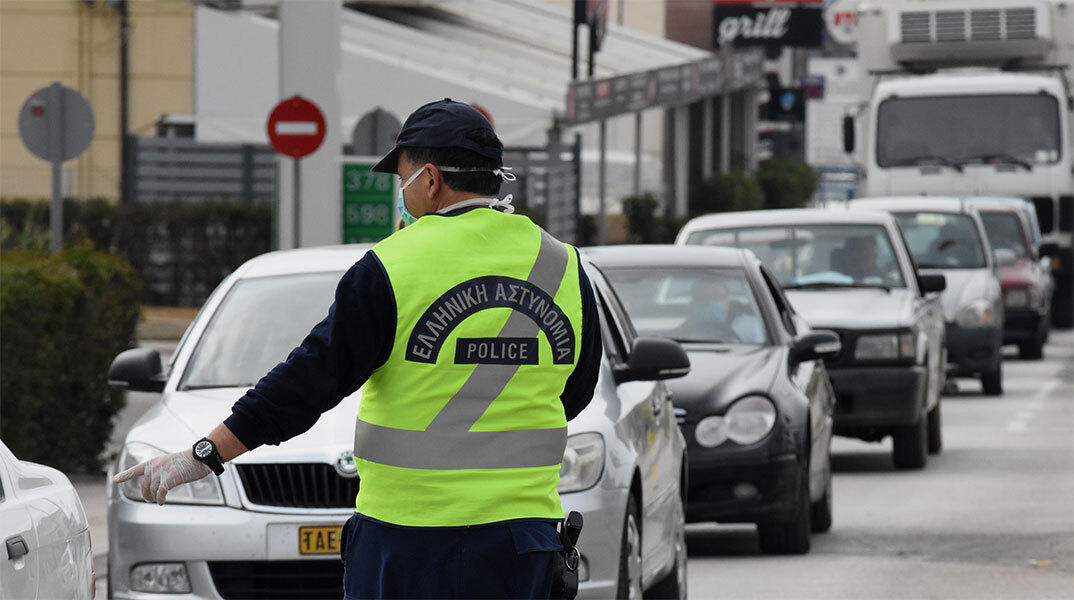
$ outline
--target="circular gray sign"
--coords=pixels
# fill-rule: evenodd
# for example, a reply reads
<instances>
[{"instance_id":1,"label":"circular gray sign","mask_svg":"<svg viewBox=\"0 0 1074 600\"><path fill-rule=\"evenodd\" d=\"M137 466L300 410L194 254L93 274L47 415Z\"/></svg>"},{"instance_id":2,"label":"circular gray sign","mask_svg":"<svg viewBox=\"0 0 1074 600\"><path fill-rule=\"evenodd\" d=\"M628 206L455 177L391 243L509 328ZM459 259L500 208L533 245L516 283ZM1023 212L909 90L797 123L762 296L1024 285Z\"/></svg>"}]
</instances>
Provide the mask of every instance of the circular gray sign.
<instances>
[{"instance_id":1,"label":"circular gray sign","mask_svg":"<svg viewBox=\"0 0 1074 600\"><path fill-rule=\"evenodd\" d=\"M95 120L91 106L78 92L57 82L30 94L20 110L18 121L20 137L29 151L42 160L53 162L63 162L77 157L88 147L95 133Z\"/></svg>"}]
</instances>

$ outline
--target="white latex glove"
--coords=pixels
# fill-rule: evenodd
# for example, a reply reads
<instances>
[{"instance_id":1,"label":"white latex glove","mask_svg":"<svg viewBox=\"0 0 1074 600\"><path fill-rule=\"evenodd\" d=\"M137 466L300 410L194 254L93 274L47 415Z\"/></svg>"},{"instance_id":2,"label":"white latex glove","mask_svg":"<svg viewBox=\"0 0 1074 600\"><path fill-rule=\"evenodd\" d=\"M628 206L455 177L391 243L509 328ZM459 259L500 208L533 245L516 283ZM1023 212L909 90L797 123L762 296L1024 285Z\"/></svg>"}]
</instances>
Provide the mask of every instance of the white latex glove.
<instances>
[{"instance_id":1,"label":"white latex glove","mask_svg":"<svg viewBox=\"0 0 1074 600\"><path fill-rule=\"evenodd\" d=\"M168 491L182 484L196 481L210 474L211 471L208 466L194 459L190 448L171 454L158 456L137 465L114 476L113 481L117 483L123 483L135 477L144 475L141 485L142 498L149 502L155 502L159 505L163 505Z\"/></svg>"}]
</instances>

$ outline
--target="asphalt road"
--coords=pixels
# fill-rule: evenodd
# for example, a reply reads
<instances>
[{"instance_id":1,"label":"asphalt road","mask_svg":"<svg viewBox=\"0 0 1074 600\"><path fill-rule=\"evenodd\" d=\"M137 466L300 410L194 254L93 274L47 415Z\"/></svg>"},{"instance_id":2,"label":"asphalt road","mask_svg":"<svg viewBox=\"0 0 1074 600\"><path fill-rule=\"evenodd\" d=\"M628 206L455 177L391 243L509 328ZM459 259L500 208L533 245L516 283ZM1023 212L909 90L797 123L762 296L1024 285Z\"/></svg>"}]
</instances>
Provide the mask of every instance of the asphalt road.
<instances>
[{"instance_id":1,"label":"asphalt road","mask_svg":"<svg viewBox=\"0 0 1074 600\"><path fill-rule=\"evenodd\" d=\"M782 557L760 555L753 526L696 524L688 526L689 594L691 598L770 599L1074 599L1074 331L1054 332L1041 361L1005 361L1005 396L982 397L977 381L958 379L959 393L943 397L944 450L921 471L895 471L890 462L890 441L873 444L838 437L833 444L834 525L830 533L814 536L810 555ZM105 582L107 545L103 479L76 482L91 523L97 564L98 598L106 598ZM160 395L131 393L113 436L115 450L131 425L158 399ZM147 343L160 350L166 362L173 343Z\"/></svg>"},{"instance_id":2,"label":"asphalt road","mask_svg":"<svg viewBox=\"0 0 1074 600\"><path fill-rule=\"evenodd\" d=\"M689 525L689 594L692 598L793 599L1069 599L1074 598L1074 332L1054 332L1042 361L1006 360L1004 367L1005 395L998 397L981 396L978 382L959 378L959 393L943 397L944 449L921 471L896 471L890 462L891 441L874 444L838 437L833 444L833 527L830 533L814 536L811 554L783 558L759 554L753 526Z\"/></svg>"}]
</instances>

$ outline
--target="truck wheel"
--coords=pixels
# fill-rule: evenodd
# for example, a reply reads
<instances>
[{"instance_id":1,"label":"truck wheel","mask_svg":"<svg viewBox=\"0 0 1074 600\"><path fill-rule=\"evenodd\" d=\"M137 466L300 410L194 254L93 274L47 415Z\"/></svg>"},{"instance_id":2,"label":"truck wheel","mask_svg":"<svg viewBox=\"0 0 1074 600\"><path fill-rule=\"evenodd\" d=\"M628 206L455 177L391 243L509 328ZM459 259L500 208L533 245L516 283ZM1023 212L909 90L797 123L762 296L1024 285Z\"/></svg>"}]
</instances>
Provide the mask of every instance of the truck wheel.
<instances>
[{"instance_id":1,"label":"truck wheel","mask_svg":"<svg viewBox=\"0 0 1074 600\"><path fill-rule=\"evenodd\" d=\"M809 477L808 454L806 454L805 463L800 479L799 486L798 514L792 521L783 522L757 523L760 550L766 554L804 554L809 552L810 548L811 522L811 506L809 488Z\"/></svg>"},{"instance_id":2,"label":"truck wheel","mask_svg":"<svg viewBox=\"0 0 1074 600\"><path fill-rule=\"evenodd\" d=\"M936 406L928 413L927 422L927 450L929 454L938 454L942 448L941 410L942 402L938 402Z\"/></svg>"},{"instance_id":3,"label":"truck wheel","mask_svg":"<svg viewBox=\"0 0 1074 600\"><path fill-rule=\"evenodd\" d=\"M919 469L924 467L927 461L927 418L923 416L914 424L895 428L893 435L893 458L894 466L898 469Z\"/></svg>"},{"instance_id":4,"label":"truck wheel","mask_svg":"<svg viewBox=\"0 0 1074 600\"><path fill-rule=\"evenodd\" d=\"M981 374L981 381L984 395L995 396L1002 395L1003 391L1002 382L1002 361L994 370Z\"/></svg>"},{"instance_id":5,"label":"truck wheel","mask_svg":"<svg viewBox=\"0 0 1074 600\"><path fill-rule=\"evenodd\" d=\"M1056 278L1051 307L1051 321L1053 326L1059 329L1068 329L1074 326L1074 287L1069 276Z\"/></svg>"}]
</instances>

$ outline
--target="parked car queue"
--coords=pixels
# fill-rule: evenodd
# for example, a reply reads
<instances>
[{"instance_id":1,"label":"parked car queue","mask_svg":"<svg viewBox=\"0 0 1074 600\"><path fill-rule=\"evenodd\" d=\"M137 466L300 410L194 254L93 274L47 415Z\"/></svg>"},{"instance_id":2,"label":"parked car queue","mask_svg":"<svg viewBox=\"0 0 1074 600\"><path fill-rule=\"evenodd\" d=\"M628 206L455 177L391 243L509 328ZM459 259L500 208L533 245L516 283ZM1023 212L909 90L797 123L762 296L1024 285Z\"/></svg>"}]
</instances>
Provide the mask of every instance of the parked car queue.
<instances>
[{"instance_id":1,"label":"parked car queue","mask_svg":"<svg viewBox=\"0 0 1074 600\"><path fill-rule=\"evenodd\" d=\"M894 438L893 462L899 468L921 468L942 447L941 394L948 376L991 371L966 367L947 346L949 326L1006 323L998 313L1019 301L1014 290L1023 290L1027 306L1048 284L1004 285L1002 307L985 295L943 303L948 270L922 267L918 248L952 249L925 237L944 230L936 217L902 219L861 206L849 211L807 209L724 214L697 218L684 227L674 248L586 248L587 268L598 294L606 353L593 404L572 424L559 484L565 508L582 510L588 520L582 540L581 597L639 597L642 593L686 597L685 521L756 522L761 549L773 553L807 553L810 535L827 531L833 525L830 446L832 434L870 440ZM341 414L279 448L263 447L230 464L223 478L177 487L164 508L141 504L137 481L108 488L110 588L113 597L137 598L172 592L210 598L338 595L338 527L352 509L358 482L348 450L359 392L336 407ZM129 388L162 392L162 400L131 429L113 471L182 445L221 418L235 398L292 347L327 308L335 280L367 247L353 246L272 253L247 262L219 286L188 329L165 372L153 350L132 350L117 357L109 378ZM1045 268L1023 216L1019 217L1025 250L1014 259L982 249L994 235L980 216L971 219L980 245L971 264L993 271L1029 258ZM739 249L683 248L716 245ZM247 344L255 331L262 344ZM965 293L952 285L947 296Z\"/></svg>"}]
</instances>

